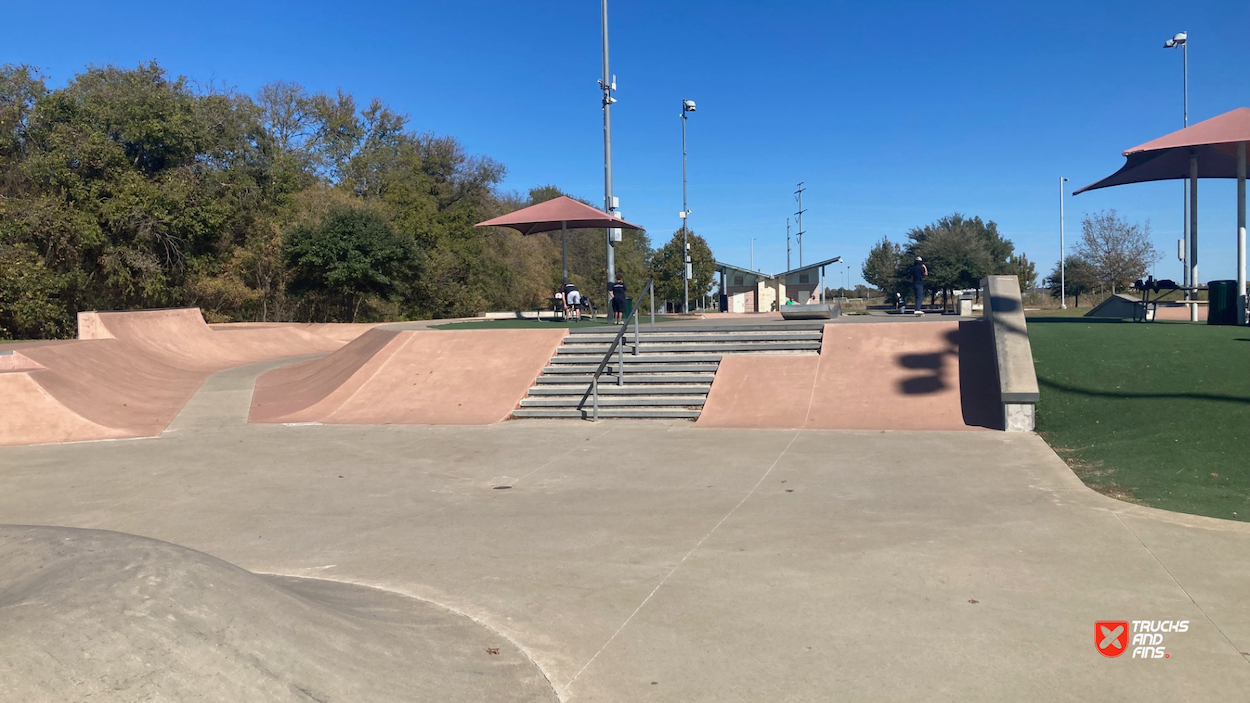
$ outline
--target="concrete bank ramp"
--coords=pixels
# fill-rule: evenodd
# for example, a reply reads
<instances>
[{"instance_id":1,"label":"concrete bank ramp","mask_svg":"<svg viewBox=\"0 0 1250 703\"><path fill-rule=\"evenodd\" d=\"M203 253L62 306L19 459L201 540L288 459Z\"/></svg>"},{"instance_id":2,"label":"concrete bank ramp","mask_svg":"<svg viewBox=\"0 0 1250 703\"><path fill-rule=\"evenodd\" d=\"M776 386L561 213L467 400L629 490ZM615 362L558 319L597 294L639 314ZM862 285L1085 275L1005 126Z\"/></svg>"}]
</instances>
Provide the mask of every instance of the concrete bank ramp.
<instances>
[{"instance_id":1,"label":"concrete bank ramp","mask_svg":"<svg viewBox=\"0 0 1250 703\"><path fill-rule=\"evenodd\" d=\"M52 527L0 526L0 701L367 701L381 703L389 701L555 701L557 696L536 666L505 638L467 618L428 603L369 588L332 582L259 576L202 553L160 541L113 532Z\"/></svg>"},{"instance_id":2,"label":"concrete bank ramp","mask_svg":"<svg viewBox=\"0 0 1250 703\"><path fill-rule=\"evenodd\" d=\"M909 430L945 430L999 426L993 353L987 324L981 321L925 321L909 319L890 323L825 325L820 356L724 356L697 424L701 427L747 428Z\"/></svg>"},{"instance_id":3,"label":"concrete bank ramp","mask_svg":"<svg viewBox=\"0 0 1250 703\"><path fill-rule=\"evenodd\" d=\"M250 415L251 422L315 422L345 424L490 424L504 420L516 407L563 339L566 330L395 330L377 327L325 358L269 371L257 380Z\"/></svg>"},{"instance_id":4,"label":"concrete bank ramp","mask_svg":"<svg viewBox=\"0 0 1250 703\"><path fill-rule=\"evenodd\" d=\"M1132 319L1135 311L1141 299L1137 296L1121 293L1110 296L1086 313L1084 317L1098 317Z\"/></svg>"},{"instance_id":5,"label":"concrete bank ramp","mask_svg":"<svg viewBox=\"0 0 1250 703\"><path fill-rule=\"evenodd\" d=\"M80 313L80 340L27 344L12 348L8 363L0 362L0 397L5 399L5 412L0 413L0 445L33 444L159 435L209 374L238 365L277 358L332 352L345 344L338 339L321 335L299 325L256 327L207 326L198 309L125 312Z\"/></svg>"}]
</instances>

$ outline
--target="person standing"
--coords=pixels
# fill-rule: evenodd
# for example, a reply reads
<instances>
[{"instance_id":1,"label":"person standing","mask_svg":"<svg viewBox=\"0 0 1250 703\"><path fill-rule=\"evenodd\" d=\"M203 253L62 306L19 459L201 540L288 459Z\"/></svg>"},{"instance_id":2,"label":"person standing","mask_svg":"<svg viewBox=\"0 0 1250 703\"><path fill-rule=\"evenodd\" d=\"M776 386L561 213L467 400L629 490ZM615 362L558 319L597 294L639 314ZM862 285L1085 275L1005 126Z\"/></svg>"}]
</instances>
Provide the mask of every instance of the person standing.
<instances>
[{"instance_id":1,"label":"person standing","mask_svg":"<svg viewBox=\"0 0 1250 703\"><path fill-rule=\"evenodd\" d=\"M928 274L927 268L923 262L922 257L917 256L912 267L913 288L915 299L914 315L924 315L922 308L924 293L924 279Z\"/></svg>"},{"instance_id":2,"label":"person standing","mask_svg":"<svg viewBox=\"0 0 1250 703\"><path fill-rule=\"evenodd\" d=\"M626 299L626 287L623 281L623 275L618 272L615 277L615 282L610 286L609 291L612 312L614 322L619 323L623 322L624 311Z\"/></svg>"}]
</instances>

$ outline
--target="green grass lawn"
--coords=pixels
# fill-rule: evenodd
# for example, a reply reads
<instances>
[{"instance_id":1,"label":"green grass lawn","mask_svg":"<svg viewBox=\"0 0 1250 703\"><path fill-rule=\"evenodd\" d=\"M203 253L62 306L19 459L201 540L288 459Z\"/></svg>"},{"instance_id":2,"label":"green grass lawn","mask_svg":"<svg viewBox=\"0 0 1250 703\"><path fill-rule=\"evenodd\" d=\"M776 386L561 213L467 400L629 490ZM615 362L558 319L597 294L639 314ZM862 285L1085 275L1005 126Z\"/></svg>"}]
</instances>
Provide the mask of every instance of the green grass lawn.
<instances>
[{"instance_id":1,"label":"green grass lawn","mask_svg":"<svg viewBox=\"0 0 1250 703\"><path fill-rule=\"evenodd\" d=\"M520 319L478 320L462 322L451 322L440 325L433 325L434 329L451 329L455 330L476 329L559 329L593 327L599 327L614 330L619 329L619 325L613 324L606 317L601 317L596 320L584 319L579 322L565 322L549 320ZM688 321L692 318L680 317L665 317L657 316L655 320L656 324L664 322L683 321ZM650 316L639 313L639 323L644 326L650 324Z\"/></svg>"},{"instance_id":2,"label":"green grass lawn","mask_svg":"<svg viewBox=\"0 0 1250 703\"><path fill-rule=\"evenodd\" d=\"M1104 494L1158 508L1236 520L1250 520L1250 329L1179 322L1140 323L1061 317L1033 317L1028 323L1041 393L1037 421L1038 431L1086 483Z\"/></svg>"},{"instance_id":3,"label":"green grass lawn","mask_svg":"<svg viewBox=\"0 0 1250 703\"><path fill-rule=\"evenodd\" d=\"M1053 309L1025 310L1025 314L1027 318L1045 318L1049 317L1066 318L1082 317L1090 311L1093 307L1070 307L1065 309Z\"/></svg>"}]
</instances>

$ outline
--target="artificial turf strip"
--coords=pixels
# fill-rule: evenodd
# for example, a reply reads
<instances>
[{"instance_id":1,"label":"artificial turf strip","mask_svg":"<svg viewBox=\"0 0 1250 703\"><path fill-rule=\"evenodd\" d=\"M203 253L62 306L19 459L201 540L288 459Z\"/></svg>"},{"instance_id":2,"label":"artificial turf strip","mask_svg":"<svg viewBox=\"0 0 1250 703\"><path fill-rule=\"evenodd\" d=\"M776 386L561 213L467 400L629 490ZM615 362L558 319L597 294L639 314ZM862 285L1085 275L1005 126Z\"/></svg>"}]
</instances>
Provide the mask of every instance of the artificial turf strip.
<instances>
[{"instance_id":1,"label":"artificial turf strip","mask_svg":"<svg viewBox=\"0 0 1250 703\"><path fill-rule=\"evenodd\" d=\"M1037 411L1037 430L1091 488L1120 498L1163 509L1235 520L1250 520L1250 329L1181 322L1140 323L1063 318L1030 318L1029 329L1041 395Z\"/></svg>"}]
</instances>

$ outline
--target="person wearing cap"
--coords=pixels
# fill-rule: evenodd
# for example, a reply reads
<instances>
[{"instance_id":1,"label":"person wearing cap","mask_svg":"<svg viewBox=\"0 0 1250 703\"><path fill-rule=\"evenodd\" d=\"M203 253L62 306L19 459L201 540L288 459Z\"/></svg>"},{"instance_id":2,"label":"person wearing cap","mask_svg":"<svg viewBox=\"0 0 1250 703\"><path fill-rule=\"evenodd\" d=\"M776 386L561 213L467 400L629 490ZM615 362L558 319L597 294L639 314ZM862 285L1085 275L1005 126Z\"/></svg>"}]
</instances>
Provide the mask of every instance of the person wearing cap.
<instances>
[{"instance_id":1,"label":"person wearing cap","mask_svg":"<svg viewBox=\"0 0 1250 703\"><path fill-rule=\"evenodd\" d=\"M917 256L911 270L912 274L914 295L915 297L915 315L923 315L922 307L924 294L924 279L928 273L927 268L923 262L922 257Z\"/></svg>"}]
</instances>

